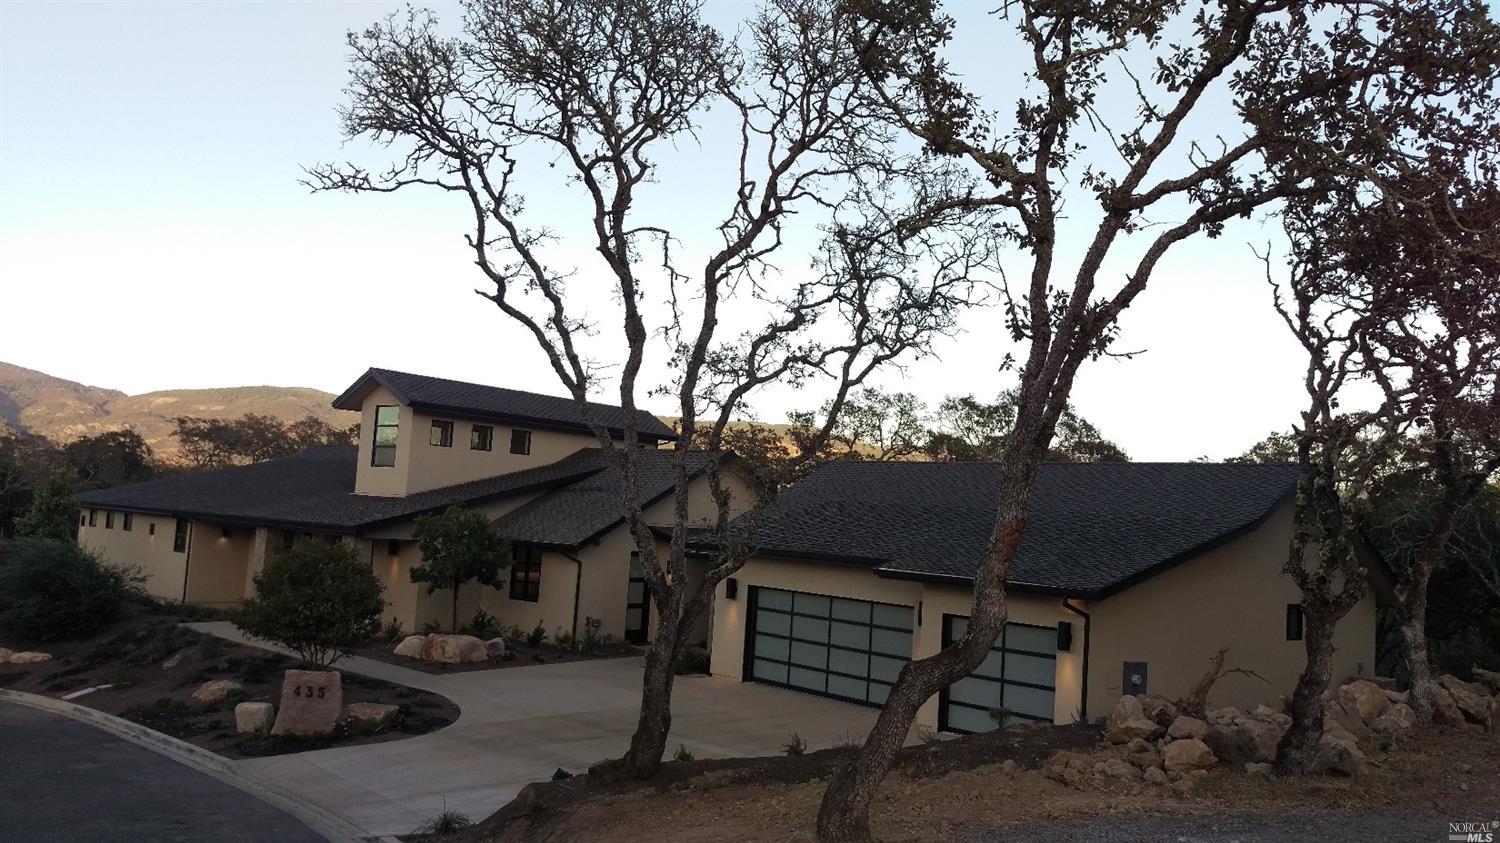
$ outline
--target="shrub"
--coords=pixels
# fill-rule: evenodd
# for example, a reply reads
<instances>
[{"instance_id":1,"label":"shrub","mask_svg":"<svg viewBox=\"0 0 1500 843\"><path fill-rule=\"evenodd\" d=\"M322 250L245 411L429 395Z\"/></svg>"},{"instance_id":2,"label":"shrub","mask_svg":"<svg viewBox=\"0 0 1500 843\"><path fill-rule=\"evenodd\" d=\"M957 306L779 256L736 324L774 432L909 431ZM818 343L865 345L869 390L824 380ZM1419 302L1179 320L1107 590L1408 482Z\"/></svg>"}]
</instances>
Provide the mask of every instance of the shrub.
<instances>
[{"instance_id":1,"label":"shrub","mask_svg":"<svg viewBox=\"0 0 1500 843\"><path fill-rule=\"evenodd\" d=\"M341 543L306 542L273 557L254 578L255 595L245 603L235 624L248 635L278 643L295 652L307 665L323 669L371 638L377 628L385 606L381 585L370 567L360 561L354 547Z\"/></svg>"},{"instance_id":2,"label":"shrub","mask_svg":"<svg viewBox=\"0 0 1500 843\"><path fill-rule=\"evenodd\" d=\"M795 731L790 734L790 740L783 747L784 754L788 756L799 756L805 754L807 747L805 740Z\"/></svg>"},{"instance_id":3,"label":"shrub","mask_svg":"<svg viewBox=\"0 0 1500 843\"><path fill-rule=\"evenodd\" d=\"M0 551L0 635L45 641L89 637L120 617L128 601L139 598L144 577L135 569L112 565L71 541L22 537L6 544Z\"/></svg>"},{"instance_id":4,"label":"shrub","mask_svg":"<svg viewBox=\"0 0 1500 843\"><path fill-rule=\"evenodd\" d=\"M1001 706L989 710L988 713L990 717L995 724L997 729L1005 729L1010 723L1012 719L1012 715L1008 708Z\"/></svg>"},{"instance_id":5,"label":"shrub","mask_svg":"<svg viewBox=\"0 0 1500 843\"><path fill-rule=\"evenodd\" d=\"M673 756L673 760L680 762L691 761L695 759L694 753L688 749L684 743L680 743L678 748Z\"/></svg>"},{"instance_id":6,"label":"shrub","mask_svg":"<svg viewBox=\"0 0 1500 843\"><path fill-rule=\"evenodd\" d=\"M460 632L483 640L487 640L500 636L500 630L499 623L486 610L480 609L470 622L461 628Z\"/></svg>"},{"instance_id":7,"label":"shrub","mask_svg":"<svg viewBox=\"0 0 1500 843\"><path fill-rule=\"evenodd\" d=\"M436 619L430 619L422 623L420 630L421 634L428 635L441 632L443 627Z\"/></svg>"},{"instance_id":8,"label":"shrub","mask_svg":"<svg viewBox=\"0 0 1500 843\"><path fill-rule=\"evenodd\" d=\"M403 622L398 618L393 617L386 622L381 629L380 636L386 641L393 641L405 637Z\"/></svg>"},{"instance_id":9,"label":"shrub","mask_svg":"<svg viewBox=\"0 0 1500 843\"><path fill-rule=\"evenodd\" d=\"M468 816L458 811L447 809L445 805L443 810L412 832L413 836L428 836L443 837L457 833L472 826L473 822Z\"/></svg>"},{"instance_id":10,"label":"shrub","mask_svg":"<svg viewBox=\"0 0 1500 843\"><path fill-rule=\"evenodd\" d=\"M578 640L572 633L559 628L553 636L554 645L562 649L570 652L578 650Z\"/></svg>"},{"instance_id":11,"label":"shrub","mask_svg":"<svg viewBox=\"0 0 1500 843\"><path fill-rule=\"evenodd\" d=\"M525 642L527 637L525 632L517 625L512 624L501 628L500 633L508 645L514 646Z\"/></svg>"},{"instance_id":12,"label":"shrub","mask_svg":"<svg viewBox=\"0 0 1500 843\"><path fill-rule=\"evenodd\" d=\"M526 643L533 648L539 647L546 639L548 635L541 621L526 635Z\"/></svg>"},{"instance_id":13,"label":"shrub","mask_svg":"<svg viewBox=\"0 0 1500 843\"><path fill-rule=\"evenodd\" d=\"M679 649L676 660L675 671L677 675L698 674L707 674L710 669L710 654L708 648L697 646L687 646Z\"/></svg>"},{"instance_id":14,"label":"shrub","mask_svg":"<svg viewBox=\"0 0 1500 843\"><path fill-rule=\"evenodd\" d=\"M602 645L602 641L600 636L596 627L592 626L587 626L583 635L578 642L578 649L583 655L588 656L593 655L601 649Z\"/></svg>"}]
</instances>

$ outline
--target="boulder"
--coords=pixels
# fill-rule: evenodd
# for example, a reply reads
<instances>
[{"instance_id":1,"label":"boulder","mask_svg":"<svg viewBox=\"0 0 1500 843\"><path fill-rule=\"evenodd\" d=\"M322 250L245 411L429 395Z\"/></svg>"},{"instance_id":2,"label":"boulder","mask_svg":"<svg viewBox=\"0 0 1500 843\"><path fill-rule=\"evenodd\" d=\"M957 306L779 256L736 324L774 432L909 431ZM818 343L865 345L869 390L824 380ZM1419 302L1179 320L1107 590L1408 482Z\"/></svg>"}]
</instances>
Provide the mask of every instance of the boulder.
<instances>
[{"instance_id":1,"label":"boulder","mask_svg":"<svg viewBox=\"0 0 1500 843\"><path fill-rule=\"evenodd\" d=\"M243 702L236 705L234 713L237 732L241 734L264 734L269 732L273 726L275 715L275 708L273 704L266 702Z\"/></svg>"},{"instance_id":2,"label":"boulder","mask_svg":"<svg viewBox=\"0 0 1500 843\"><path fill-rule=\"evenodd\" d=\"M1123 747L1125 761L1138 768L1145 769L1160 766L1161 762L1160 754L1155 746L1146 740L1138 738L1131 741Z\"/></svg>"},{"instance_id":3,"label":"boulder","mask_svg":"<svg viewBox=\"0 0 1500 843\"><path fill-rule=\"evenodd\" d=\"M1041 772L1044 777L1072 787L1080 787L1084 781L1086 774L1092 770L1094 762L1090 756L1065 750L1055 753L1043 766Z\"/></svg>"},{"instance_id":4,"label":"boulder","mask_svg":"<svg viewBox=\"0 0 1500 843\"><path fill-rule=\"evenodd\" d=\"M214 704L221 703L232 693L245 694L245 687L240 683L233 680L212 680L202 684L190 695L193 701L206 704Z\"/></svg>"},{"instance_id":5,"label":"boulder","mask_svg":"<svg viewBox=\"0 0 1500 843\"><path fill-rule=\"evenodd\" d=\"M1145 719L1145 715L1139 697L1124 694L1117 702L1106 720L1106 728L1110 729L1127 722Z\"/></svg>"},{"instance_id":6,"label":"boulder","mask_svg":"<svg viewBox=\"0 0 1500 843\"><path fill-rule=\"evenodd\" d=\"M1465 716L1448 690L1440 685L1433 689L1434 707L1434 722L1440 725L1449 726L1460 726L1466 722Z\"/></svg>"},{"instance_id":7,"label":"boulder","mask_svg":"<svg viewBox=\"0 0 1500 843\"><path fill-rule=\"evenodd\" d=\"M1094 773L1109 778L1130 781L1139 781L1142 777L1141 771L1136 767L1119 758L1109 758L1094 765Z\"/></svg>"},{"instance_id":8,"label":"boulder","mask_svg":"<svg viewBox=\"0 0 1500 843\"><path fill-rule=\"evenodd\" d=\"M487 640L484 643L488 659L503 659L507 652L507 646L504 638L498 637Z\"/></svg>"},{"instance_id":9,"label":"boulder","mask_svg":"<svg viewBox=\"0 0 1500 843\"><path fill-rule=\"evenodd\" d=\"M1477 683L1485 686L1491 694L1500 694L1500 672L1486 670L1477 666L1470 669ZM0 662L4 662L1 658Z\"/></svg>"},{"instance_id":10,"label":"boulder","mask_svg":"<svg viewBox=\"0 0 1500 843\"><path fill-rule=\"evenodd\" d=\"M165 659L161 665L161 669L170 671L175 668L184 661L190 651L187 649L183 649Z\"/></svg>"},{"instance_id":11,"label":"boulder","mask_svg":"<svg viewBox=\"0 0 1500 843\"><path fill-rule=\"evenodd\" d=\"M393 650L394 655L410 658L419 659L423 658L423 651L427 636L421 635L411 635L405 637Z\"/></svg>"},{"instance_id":12,"label":"boulder","mask_svg":"<svg viewBox=\"0 0 1500 843\"><path fill-rule=\"evenodd\" d=\"M0 665L5 665L14 651L0 646Z\"/></svg>"},{"instance_id":13,"label":"boulder","mask_svg":"<svg viewBox=\"0 0 1500 843\"><path fill-rule=\"evenodd\" d=\"M1164 698L1150 695L1144 695L1139 698L1141 710L1146 719L1151 720L1164 728L1168 727L1176 718L1178 713L1175 705Z\"/></svg>"},{"instance_id":14,"label":"boulder","mask_svg":"<svg viewBox=\"0 0 1500 843\"><path fill-rule=\"evenodd\" d=\"M1126 744L1136 739L1153 739L1163 733L1163 727L1148 719L1141 718L1123 722L1110 729L1105 736L1106 741L1113 744Z\"/></svg>"},{"instance_id":15,"label":"boulder","mask_svg":"<svg viewBox=\"0 0 1500 843\"><path fill-rule=\"evenodd\" d=\"M1345 708L1341 701L1337 697L1324 703L1323 711L1326 731L1327 723L1336 723L1358 741L1365 742L1374 739L1374 734L1356 712Z\"/></svg>"},{"instance_id":16,"label":"boulder","mask_svg":"<svg viewBox=\"0 0 1500 843\"><path fill-rule=\"evenodd\" d=\"M487 660L488 656L484 642L475 637L466 635L452 635L435 633L426 637L422 650L421 656L424 661L455 664L469 662L479 662Z\"/></svg>"},{"instance_id":17,"label":"boulder","mask_svg":"<svg viewBox=\"0 0 1500 843\"><path fill-rule=\"evenodd\" d=\"M1317 752L1310 770L1315 773L1328 772L1354 777L1364 775L1367 770L1365 757L1351 736L1326 732L1320 740Z\"/></svg>"},{"instance_id":18,"label":"boulder","mask_svg":"<svg viewBox=\"0 0 1500 843\"><path fill-rule=\"evenodd\" d=\"M344 709L344 718L353 725L368 729L376 730L386 728L393 724L399 711L399 706L394 705L364 702L348 704Z\"/></svg>"},{"instance_id":19,"label":"boulder","mask_svg":"<svg viewBox=\"0 0 1500 843\"><path fill-rule=\"evenodd\" d=\"M1252 762L1244 764L1244 770L1247 775L1259 776L1268 778L1272 775L1273 765L1268 762Z\"/></svg>"},{"instance_id":20,"label":"boulder","mask_svg":"<svg viewBox=\"0 0 1500 843\"><path fill-rule=\"evenodd\" d=\"M1399 689L1399 682L1393 677L1371 676L1361 676L1357 675L1346 677L1341 685L1347 685L1356 682L1366 682L1374 685L1384 690L1395 691Z\"/></svg>"},{"instance_id":21,"label":"boulder","mask_svg":"<svg viewBox=\"0 0 1500 843\"><path fill-rule=\"evenodd\" d=\"M1363 723L1368 724L1385 712L1392 704L1384 689L1372 682L1360 679L1339 687L1337 697L1344 710L1359 717Z\"/></svg>"},{"instance_id":22,"label":"boulder","mask_svg":"<svg viewBox=\"0 0 1500 843\"><path fill-rule=\"evenodd\" d=\"M52 656L46 653L34 651L24 651L20 652L13 652L9 656L6 663L20 665L40 663L50 660Z\"/></svg>"},{"instance_id":23,"label":"boulder","mask_svg":"<svg viewBox=\"0 0 1500 843\"><path fill-rule=\"evenodd\" d=\"M1143 778L1146 783L1157 786L1164 786L1169 783L1169 779L1166 773L1159 767L1149 767L1144 770Z\"/></svg>"},{"instance_id":24,"label":"boulder","mask_svg":"<svg viewBox=\"0 0 1500 843\"><path fill-rule=\"evenodd\" d=\"M1405 691L1386 690L1384 695L1393 703L1409 703L1409 693Z\"/></svg>"},{"instance_id":25,"label":"boulder","mask_svg":"<svg viewBox=\"0 0 1500 843\"><path fill-rule=\"evenodd\" d=\"M1199 719L1179 714L1171 723L1167 731L1168 737L1175 739L1194 739L1201 740L1206 736L1208 729L1208 724Z\"/></svg>"},{"instance_id":26,"label":"boulder","mask_svg":"<svg viewBox=\"0 0 1500 843\"><path fill-rule=\"evenodd\" d=\"M340 672L334 671L310 671L293 669L286 671L273 734L322 734L333 730L343 713L343 698Z\"/></svg>"},{"instance_id":27,"label":"boulder","mask_svg":"<svg viewBox=\"0 0 1500 843\"><path fill-rule=\"evenodd\" d=\"M1490 719L1489 693L1480 686L1473 686L1450 675L1444 675L1438 678L1438 685L1449 693L1465 719L1469 722L1488 727Z\"/></svg>"},{"instance_id":28,"label":"boulder","mask_svg":"<svg viewBox=\"0 0 1500 843\"><path fill-rule=\"evenodd\" d=\"M1167 772L1186 773L1210 768L1216 764L1218 759L1208 745L1201 740L1194 738L1189 738L1171 741L1162 750L1163 767Z\"/></svg>"},{"instance_id":29,"label":"boulder","mask_svg":"<svg viewBox=\"0 0 1500 843\"><path fill-rule=\"evenodd\" d=\"M1291 717L1283 711L1276 709L1264 704L1258 704L1249 716L1253 719L1272 724L1284 730L1290 727Z\"/></svg>"},{"instance_id":30,"label":"boulder","mask_svg":"<svg viewBox=\"0 0 1500 843\"><path fill-rule=\"evenodd\" d=\"M1230 725L1211 725L1203 739L1220 759L1235 764L1268 762L1274 759L1278 744L1287 726L1251 717L1242 716Z\"/></svg>"},{"instance_id":31,"label":"boulder","mask_svg":"<svg viewBox=\"0 0 1500 843\"><path fill-rule=\"evenodd\" d=\"M1225 708L1211 709L1206 712L1209 725L1231 725L1237 720L1243 716L1238 710L1232 707L1223 707Z\"/></svg>"},{"instance_id":32,"label":"boulder","mask_svg":"<svg viewBox=\"0 0 1500 843\"><path fill-rule=\"evenodd\" d=\"M1395 703L1369 724L1372 731L1389 741L1402 737L1416 725L1416 719L1414 711L1404 703Z\"/></svg>"}]
</instances>

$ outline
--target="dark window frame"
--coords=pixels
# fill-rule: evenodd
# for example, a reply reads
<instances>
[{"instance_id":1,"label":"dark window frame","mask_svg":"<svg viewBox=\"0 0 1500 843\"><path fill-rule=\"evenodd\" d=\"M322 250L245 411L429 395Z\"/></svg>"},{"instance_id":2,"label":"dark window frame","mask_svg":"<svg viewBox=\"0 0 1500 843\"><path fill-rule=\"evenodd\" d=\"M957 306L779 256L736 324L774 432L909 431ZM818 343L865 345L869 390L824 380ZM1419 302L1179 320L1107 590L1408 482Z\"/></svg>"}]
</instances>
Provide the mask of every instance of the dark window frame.
<instances>
[{"instance_id":1,"label":"dark window frame","mask_svg":"<svg viewBox=\"0 0 1500 843\"><path fill-rule=\"evenodd\" d=\"M399 405L376 405L374 419L375 423L372 427L372 446L371 467L394 467L396 461L397 447L396 441L399 437L400 419ZM385 429L389 429L393 431L391 444L386 445L380 444L380 432ZM395 411L395 422L381 423L381 411L387 409ZM384 463L381 459L382 454L389 454L389 461Z\"/></svg>"},{"instance_id":2,"label":"dark window frame","mask_svg":"<svg viewBox=\"0 0 1500 843\"><path fill-rule=\"evenodd\" d=\"M434 447L440 447L451 448L453 443L454 422L450 420L432 419L430 427L429 444Z\"/></svg>"},{"instance_id":3,"label":"dark window frame","mask_svg":"<svg viewBox=\"0 0 1500 843\"><path fill-rule=\"evenodd\" d=\"M1304 637L1304 615L1302 607L1299 603L1290 603L1286 605L1285 633L1287 641L1302 641Z\"/></svg>"},{"instance_id":4,"label":"dark window frame","mask_svg":"<svg viewBox=\"0 0 1500 843\"><path fill-rule=\"evenodd\" d=\"M133 531L133 514L127 511L122 513L122 518L121 527L122 531Z\"/></svg>"},{"instance_id":5,"label":"dark window frame","mask_svg":"<svg viewBox=\"0 0 1500 843\"><path fill-rule=\"evenodd\" d=\"M97 508L90 508L88 514L88 527L97 527L97 516L98 512Z\"/></svg>"},{"instance_id":6,"label":"dark window frame","mask_svg":"<svg viewBox=\"0 0 1500 843\"><path fill-rule=\"evenodd\" d=\"M518 455L530 455L532 443L532 431L525 429L512 428L511 433L511 439L509 453Z\"/></svg>"},{"instance_id":7,"label":"dark window frame","mask_svg":"<svg viewBox=\"0 0 1500 843\"><path fill-rule=\"evenodd\" d=\"M187 519L183 518L177 518L174 530L173 545L173 552L181 553L186 552L191 522Z\"/></svg>"},{"instance_id":8,"label":"dark window frame","mask_svg":"<svg viewBox=\"0 0 1500 843\"><path fill-rule=\"evenodd\" d=\"M475 424L471 425L470 450L489 452L493 450L494 427L489 425Z\"/></svg>"},{"instance_id":9,"label":"dark window frame","mask_svg":"<svg viewBox=\"0 0 1500 843\"><path fill-rule=\"evenodd\" d=\"M510 568L510 582L508 594L510 599L528 602L539 602L542 567L542 552L540 548L528 546L515 546L512 550L512 560Z\"/></svg>"},{"instance_id":10,"label":"dark window frame","mask_svg":"<svg viewBox=\"0 0 1500 843\"><path fill-rule=\"evenodd\" d=\"M105 521L104 528L111 531L114 527L114 511L110 510L106 510L105 515Z\"/></svg>"}]
</instances>

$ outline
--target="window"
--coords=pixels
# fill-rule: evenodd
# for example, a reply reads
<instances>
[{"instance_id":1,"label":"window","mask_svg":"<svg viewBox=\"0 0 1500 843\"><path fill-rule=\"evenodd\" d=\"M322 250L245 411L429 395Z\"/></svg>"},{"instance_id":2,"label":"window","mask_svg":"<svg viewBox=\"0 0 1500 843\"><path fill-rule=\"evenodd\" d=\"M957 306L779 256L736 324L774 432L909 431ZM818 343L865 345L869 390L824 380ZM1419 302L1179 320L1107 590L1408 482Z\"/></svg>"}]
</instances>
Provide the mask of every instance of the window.
<instances>
[{"instance_id":1,"label":"window","mask_svg":"<svg viewBox=\"0 0 1500 843\"><path fill-rule=\"evenodd\" d=\"M511 567L509 595L511 599L538 603L541 574L541 552L540 548L516 546L513 550L513 559Z\"/></svg>"},{"instance_id":2,"label":"window","mask_svg":"<svg viewBox=\"0 0 1500 843\"><path fill-rule=\"evenodd\" d=\"M451 447L453 439L453 422L442 420L433 420L431 424L430 445L441 447Z\"/></svg>"},{"instance_id":3,"label":"window","mask_svg":"<svg viewBox=\"0 0 1500 843\"><path fill-rule=\"evenodd\" d=\"M513 429L511 434L510 453L514 454L529 455L531 451L531 431L527 430Z\"/></svg>"},{"instance_id":4,"label":"window","mask_svg":"<svg viewBox=\"0 0 1500 843\"><path fill-rule=\"evenodd\" d=\"M113 529L114 523L114 511L106 511L105 516L105 529Z\"/></svg>"},{"instance_id":5,"label":"window","mask_svg":"<svg viewBox=\"0 0 1500 843\"><path fill-rule=\"evenodd\" d=\"M173 552L185 552L187 548L190 522L186 519L178 518L176 522L173 544Z\"/></svg>"},{"instance_id":6,"label":"window","mask_svg":"<svg viewBox=\"0 0 1500 843\"><path fill-rule=\"evenodd\" d=\"M372 446L372 467L390 467L395 465L397 440L399 425L399 407L394 405L384 405L376 407Z\"/></svg>"},{"instance_id":7,"label":"window","mask_svg":"<svg viewBox=\"0 0 1500 843\"><path fill-rule=\"evenodd\" d=\"M82 527L87 525L87 516L80 512L80 522L79 526Z\"/></svg>"},{"instance_id":8,"label":"window","mask_svg":"<svg viewBox=\"0 0 1500 843\"><path fill-rule=\"evenodd\" d=\"M129 512L124 512L122 515L122 531L131 531L133 526L133 514Z\"/></svg>"},{"instance_id":9,"label":"window","mask_svg":"<svg viewBox=\"0 0 1500 843\"><path fill-rule=\"evenodd\" d=\"M1299 641L1303 639L1303 613L1301 604L1287 604L1286 611L1286 641Z\"/></svg>"},{"instance_id":10,"label":"window","mask_svg":"<svg viewBox=\"0 0 1500 843\"><path fill-rule=\"evenodd\" d=\"M94 527L97 525L97 508L90 508L88 515L88 527Z\"/></svg>"},{"instance_id":11,"label":"window","mask_svg":"<svg viewBox=\"0 0 1500 843\"><path fill-rule=\"evenodd\" d=\"M470 446L471 450L488 451L492 451L493 434L493 430L492 426L475 424L471 428Z\"/></svg>"}]
</instances>

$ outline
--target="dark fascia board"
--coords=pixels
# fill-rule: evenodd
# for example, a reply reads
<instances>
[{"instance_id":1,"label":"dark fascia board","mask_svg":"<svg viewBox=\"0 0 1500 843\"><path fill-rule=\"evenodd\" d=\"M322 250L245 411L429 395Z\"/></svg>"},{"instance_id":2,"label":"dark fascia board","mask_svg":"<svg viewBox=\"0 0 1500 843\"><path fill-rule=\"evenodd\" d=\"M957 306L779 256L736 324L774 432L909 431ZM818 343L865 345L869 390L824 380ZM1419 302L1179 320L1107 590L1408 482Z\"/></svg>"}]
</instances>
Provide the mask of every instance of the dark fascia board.
<instances>
[{"instance_id":1,"label":"dark fascia board","mask_svg":"<svg viewBox=\"0 0 1500 843\"><path fill-rule=\"evenodd\" d=\"M974 580L969 576L913 571L891 568L877 567L874 572L881 578L937 584L965 586L972 587ZM1052 596L1076 596L1082 599L1090 598L1091 592L1018 582L1008 582L1006 586L1007 591Z\"/></svg>"},{"instance_id":2,"label":"dark fascia board","mask_svg":"<svg viewBox=\"0 0 1500 843\"><path fill-rule=\"evenodd\" d=\"M362 404L352 404L354 397L372 380L392 392L400 403L408 403L404 396L384 379L376 368L371 367L350 386L334 399L331 406L336 409L358 411L362 408Z\"/></svg>"},{"instance_id":3,"label":"dark fascia board","mask_svg":"<svg viewBox=\"0 0 1500 843\"><path fill-rule=\"evenodd\" d=\"M128 512L210 522L220 524L250 527L273 527L281 529L313 530L344 535L357 535L357 529L348 525L337 525L319 522L266 518L249 518L199 510L173 510L115 503L79 502L80 507Z\"/></svg>"}]
</instances>

